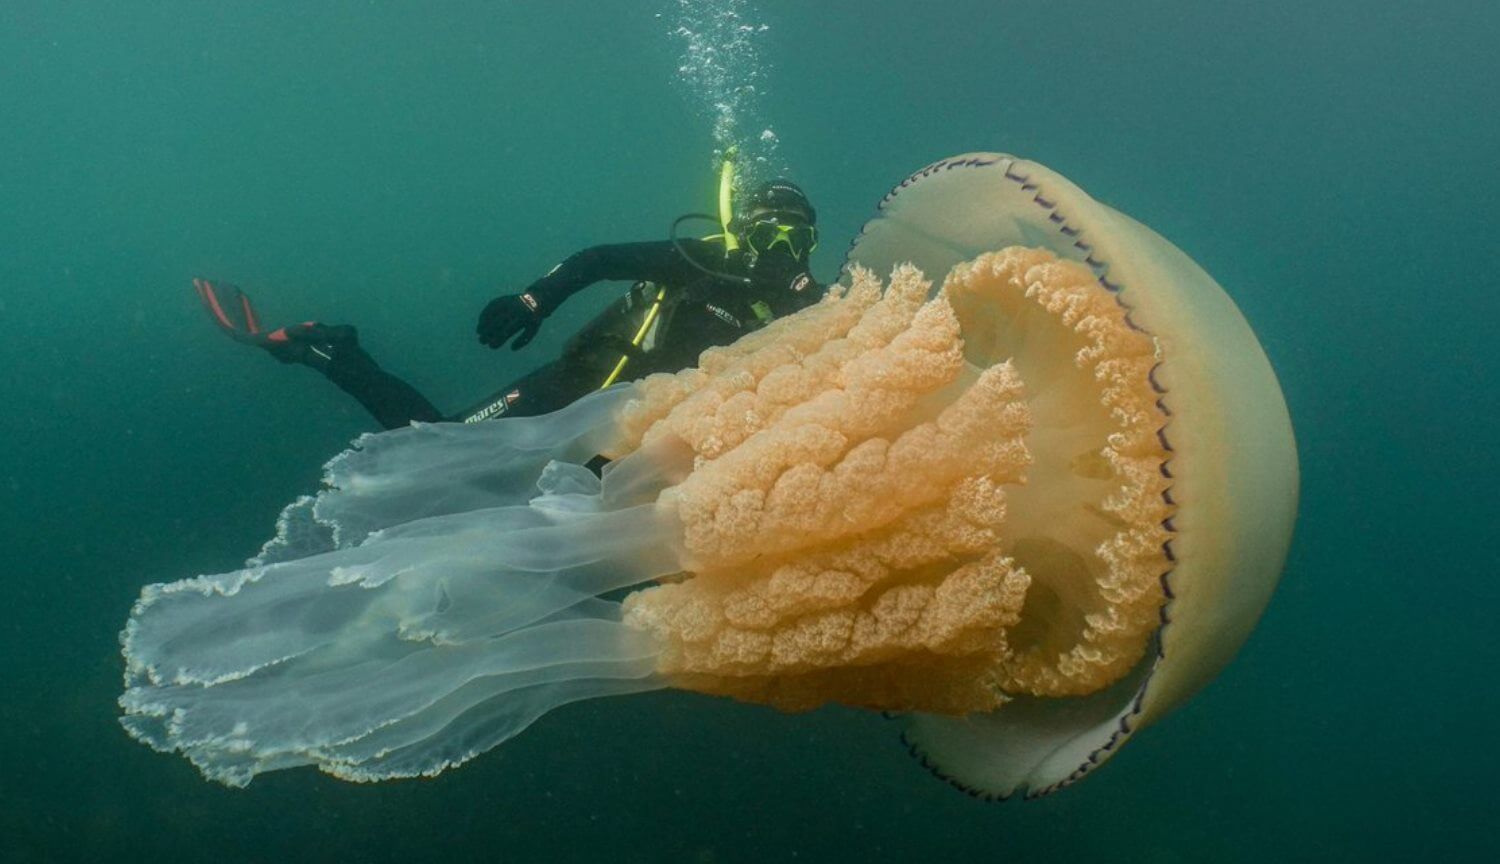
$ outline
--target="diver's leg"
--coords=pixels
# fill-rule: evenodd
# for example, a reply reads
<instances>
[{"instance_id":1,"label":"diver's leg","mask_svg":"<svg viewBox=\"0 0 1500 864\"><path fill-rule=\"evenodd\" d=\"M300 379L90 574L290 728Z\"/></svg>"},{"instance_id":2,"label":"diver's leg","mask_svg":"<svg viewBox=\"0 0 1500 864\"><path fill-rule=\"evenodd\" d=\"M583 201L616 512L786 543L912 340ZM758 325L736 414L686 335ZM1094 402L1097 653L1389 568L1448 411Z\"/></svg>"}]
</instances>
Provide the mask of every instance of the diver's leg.
<instances>
[{"instance_id":1,"label":"diver's leg","mask_svg":"<svg viewBox=\"0 0 1500 864\"><path fill-rule=\"evenodd\" d=\"M566 361L560 360L542 366L525 375L473 406L449 419L469 423L505 417L529 417L549 413L566 406L586 392L576 392L576 387L565 387L570 378Z\"/></svg>"},{"instance_id":2,"label":"diver's leg","mask_svg":"<svg viewBox=\"0 0 1500 864\"><path fill-rule=\"evenodd\" d=\"M419 391L403 380L383 370L358 343L357 332L351 325L327 325L309 323L272 332L264 347L280 361L309 366L323 373L330 381L359 402L384 429L405 427L413 421L435 422L443 420L442 414Z\"/></svg>"},{"instance_id":3,"label":"diver's leg","mask_svg":"<svg viewBox=\"0 0 1500 864\"><path fill-rule=\"evenodd\" d=\"M354 340L331 351L332 356L322 370L326 377L342 390L357 400L385 430L403 427L414 421L437 422L445 419L436 407L410 384L382 369Z\"/></svg>"},{"instance_id":4,"label":"diver's leg","mask_svg":"<svg viewBox=\"0 0 1500 864\"><path fill-rule=\"evenodd\" d=\"M249 296L234 284L199 277L193 279L194 288L214 324L236 341L264 349L281 362L305 365L320 371L337 386L356 399L386 429L402 427L413 421L437 422L443 419L441 413L411 385L383 370L359 345L355 328L348 325L325 325L314 321L268 331L263 328Z\"/></svg>"}]
</instances>

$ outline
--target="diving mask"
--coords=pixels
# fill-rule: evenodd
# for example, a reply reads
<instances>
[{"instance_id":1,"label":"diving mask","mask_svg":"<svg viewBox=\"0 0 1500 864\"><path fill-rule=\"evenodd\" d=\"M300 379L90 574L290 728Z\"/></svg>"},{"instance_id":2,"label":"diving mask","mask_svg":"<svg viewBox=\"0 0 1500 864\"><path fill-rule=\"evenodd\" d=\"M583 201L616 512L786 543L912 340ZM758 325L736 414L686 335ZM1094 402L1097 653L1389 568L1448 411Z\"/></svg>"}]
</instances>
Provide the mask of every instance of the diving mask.
<instances>
[{"instance_id":1,"label":"diving mask","mask_svg":"<svg viewBox=\"0 0 1500 864\"><path fill-rule=\"evenodd\" d=\"M789 254L797 261L803 261L817 247L818 235L816 227L803 221L784 223L774 216L764 216L749 222L742 231L746 245L757 255L763 255L780 245L785 245Z\"/></svg>"}]
</instances>

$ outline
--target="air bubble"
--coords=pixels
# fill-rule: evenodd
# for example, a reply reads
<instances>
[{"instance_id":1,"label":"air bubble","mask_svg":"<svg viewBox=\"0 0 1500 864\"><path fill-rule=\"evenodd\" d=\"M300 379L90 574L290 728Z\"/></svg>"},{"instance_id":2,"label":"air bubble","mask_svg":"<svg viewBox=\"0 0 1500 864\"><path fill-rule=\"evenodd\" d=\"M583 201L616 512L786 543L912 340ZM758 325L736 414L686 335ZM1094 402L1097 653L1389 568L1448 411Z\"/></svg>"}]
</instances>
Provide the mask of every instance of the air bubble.
<instances>
[{"instance_id":1,"label":"air bubble","mask_svg":"<svg viewBox=\"0 0 1500 864\"><path fill-rule=\"evenodd\" d=\"M675 80L711 125L717 159L732 148L738 150L742 162L758 174L769 168L783 174L776 151L780 141L765 122L761 83L769 71L760 58L760 35L769 31L769 24L753 20L757 14L748 0L678 0L673 36L682 40L682 53ZM753 178L742 175L739 179L742 185ZM753 131L757 126L765 130L758 134Z\"/></svg>"}]
</instances>

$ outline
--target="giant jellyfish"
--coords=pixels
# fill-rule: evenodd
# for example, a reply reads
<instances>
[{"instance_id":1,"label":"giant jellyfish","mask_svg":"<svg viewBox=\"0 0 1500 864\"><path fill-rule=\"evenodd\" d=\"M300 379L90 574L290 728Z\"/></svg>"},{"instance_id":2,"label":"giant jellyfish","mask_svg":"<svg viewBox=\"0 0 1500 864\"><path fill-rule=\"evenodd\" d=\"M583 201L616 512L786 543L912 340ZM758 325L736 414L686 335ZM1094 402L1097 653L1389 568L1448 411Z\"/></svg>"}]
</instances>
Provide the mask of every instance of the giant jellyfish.
<instances>
[{"instance_id":1,"label":"giant jellyfish","mask_svg":"<svg viewBox=\"0 0 1500 864\"><path fill-rule=\"evenodd\" d=\"M1278 580L1295 519L1297 468L1290 421L1271 367L1243 316L1213 279L1170 243L1040 165L998 154L969 154L929 165L894 188L852 246L841 282L823 302L703 356L695 368L601 391L549 416L466 425L424 424L362 438L326 466L325 488L286 507L275 538L243 570L145 587L124 630L126 729L157 749L181 752L212 779L241 786L263 771L308 764L352 781L435 774L498 745L551 709L574 700L674 687L801 711L831 702L898 715L910 749L940 776L979 795L1046 794L1083 776L1212 678L1248 635ZM598 477L584 466L598 454L611 459Z\"/></svg>"}]
</instances>

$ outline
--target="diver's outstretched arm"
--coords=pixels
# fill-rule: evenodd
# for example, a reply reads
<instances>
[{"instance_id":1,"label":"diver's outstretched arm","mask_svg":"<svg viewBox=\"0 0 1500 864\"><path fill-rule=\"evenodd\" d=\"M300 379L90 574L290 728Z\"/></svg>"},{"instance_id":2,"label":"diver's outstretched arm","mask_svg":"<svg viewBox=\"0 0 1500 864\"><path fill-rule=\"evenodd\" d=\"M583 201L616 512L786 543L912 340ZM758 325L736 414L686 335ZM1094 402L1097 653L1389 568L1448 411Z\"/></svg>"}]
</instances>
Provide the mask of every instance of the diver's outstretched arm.
<instances>
[{"instance_id":1,"label":"diver's outstretched arm","mask_svg":"<svg viewBox=\"0 0 1500 864\"><path fill-rule=\"evenodd\" d=\"M510 346L515 351L529 343L539 329L543 320L569 297L596 282L610 280L647 281L663 284L680 285L699 275L699 267L716 261L723 248L701 240L685 240L678 242L661 241L604 245L589 247L571 256L519 294L503 295L492 300L481 313L476 329L480 342L496 349L516 337ZM685 252L693 255L698 265L684 257Z\"/></svg>"},{"instance_id":2,"label":"diver's outstretched arm","mask_svg":"<svg viewBox=\"0 0 1500 864\"><path fill-rule=\"evenodd\" d=\"M443 419L442 414L424 396L408 383L385 371L359 346L357 332L353 326L306 322L269 331L262 329L258 316L247 295L233 284L194 278L194 286L216 325L237 341L263 349L282 362L308 366L321 372L338 387L358 401L386 429L403 427L414 421L436 422Z\"/></svg>"}]
</instances>

